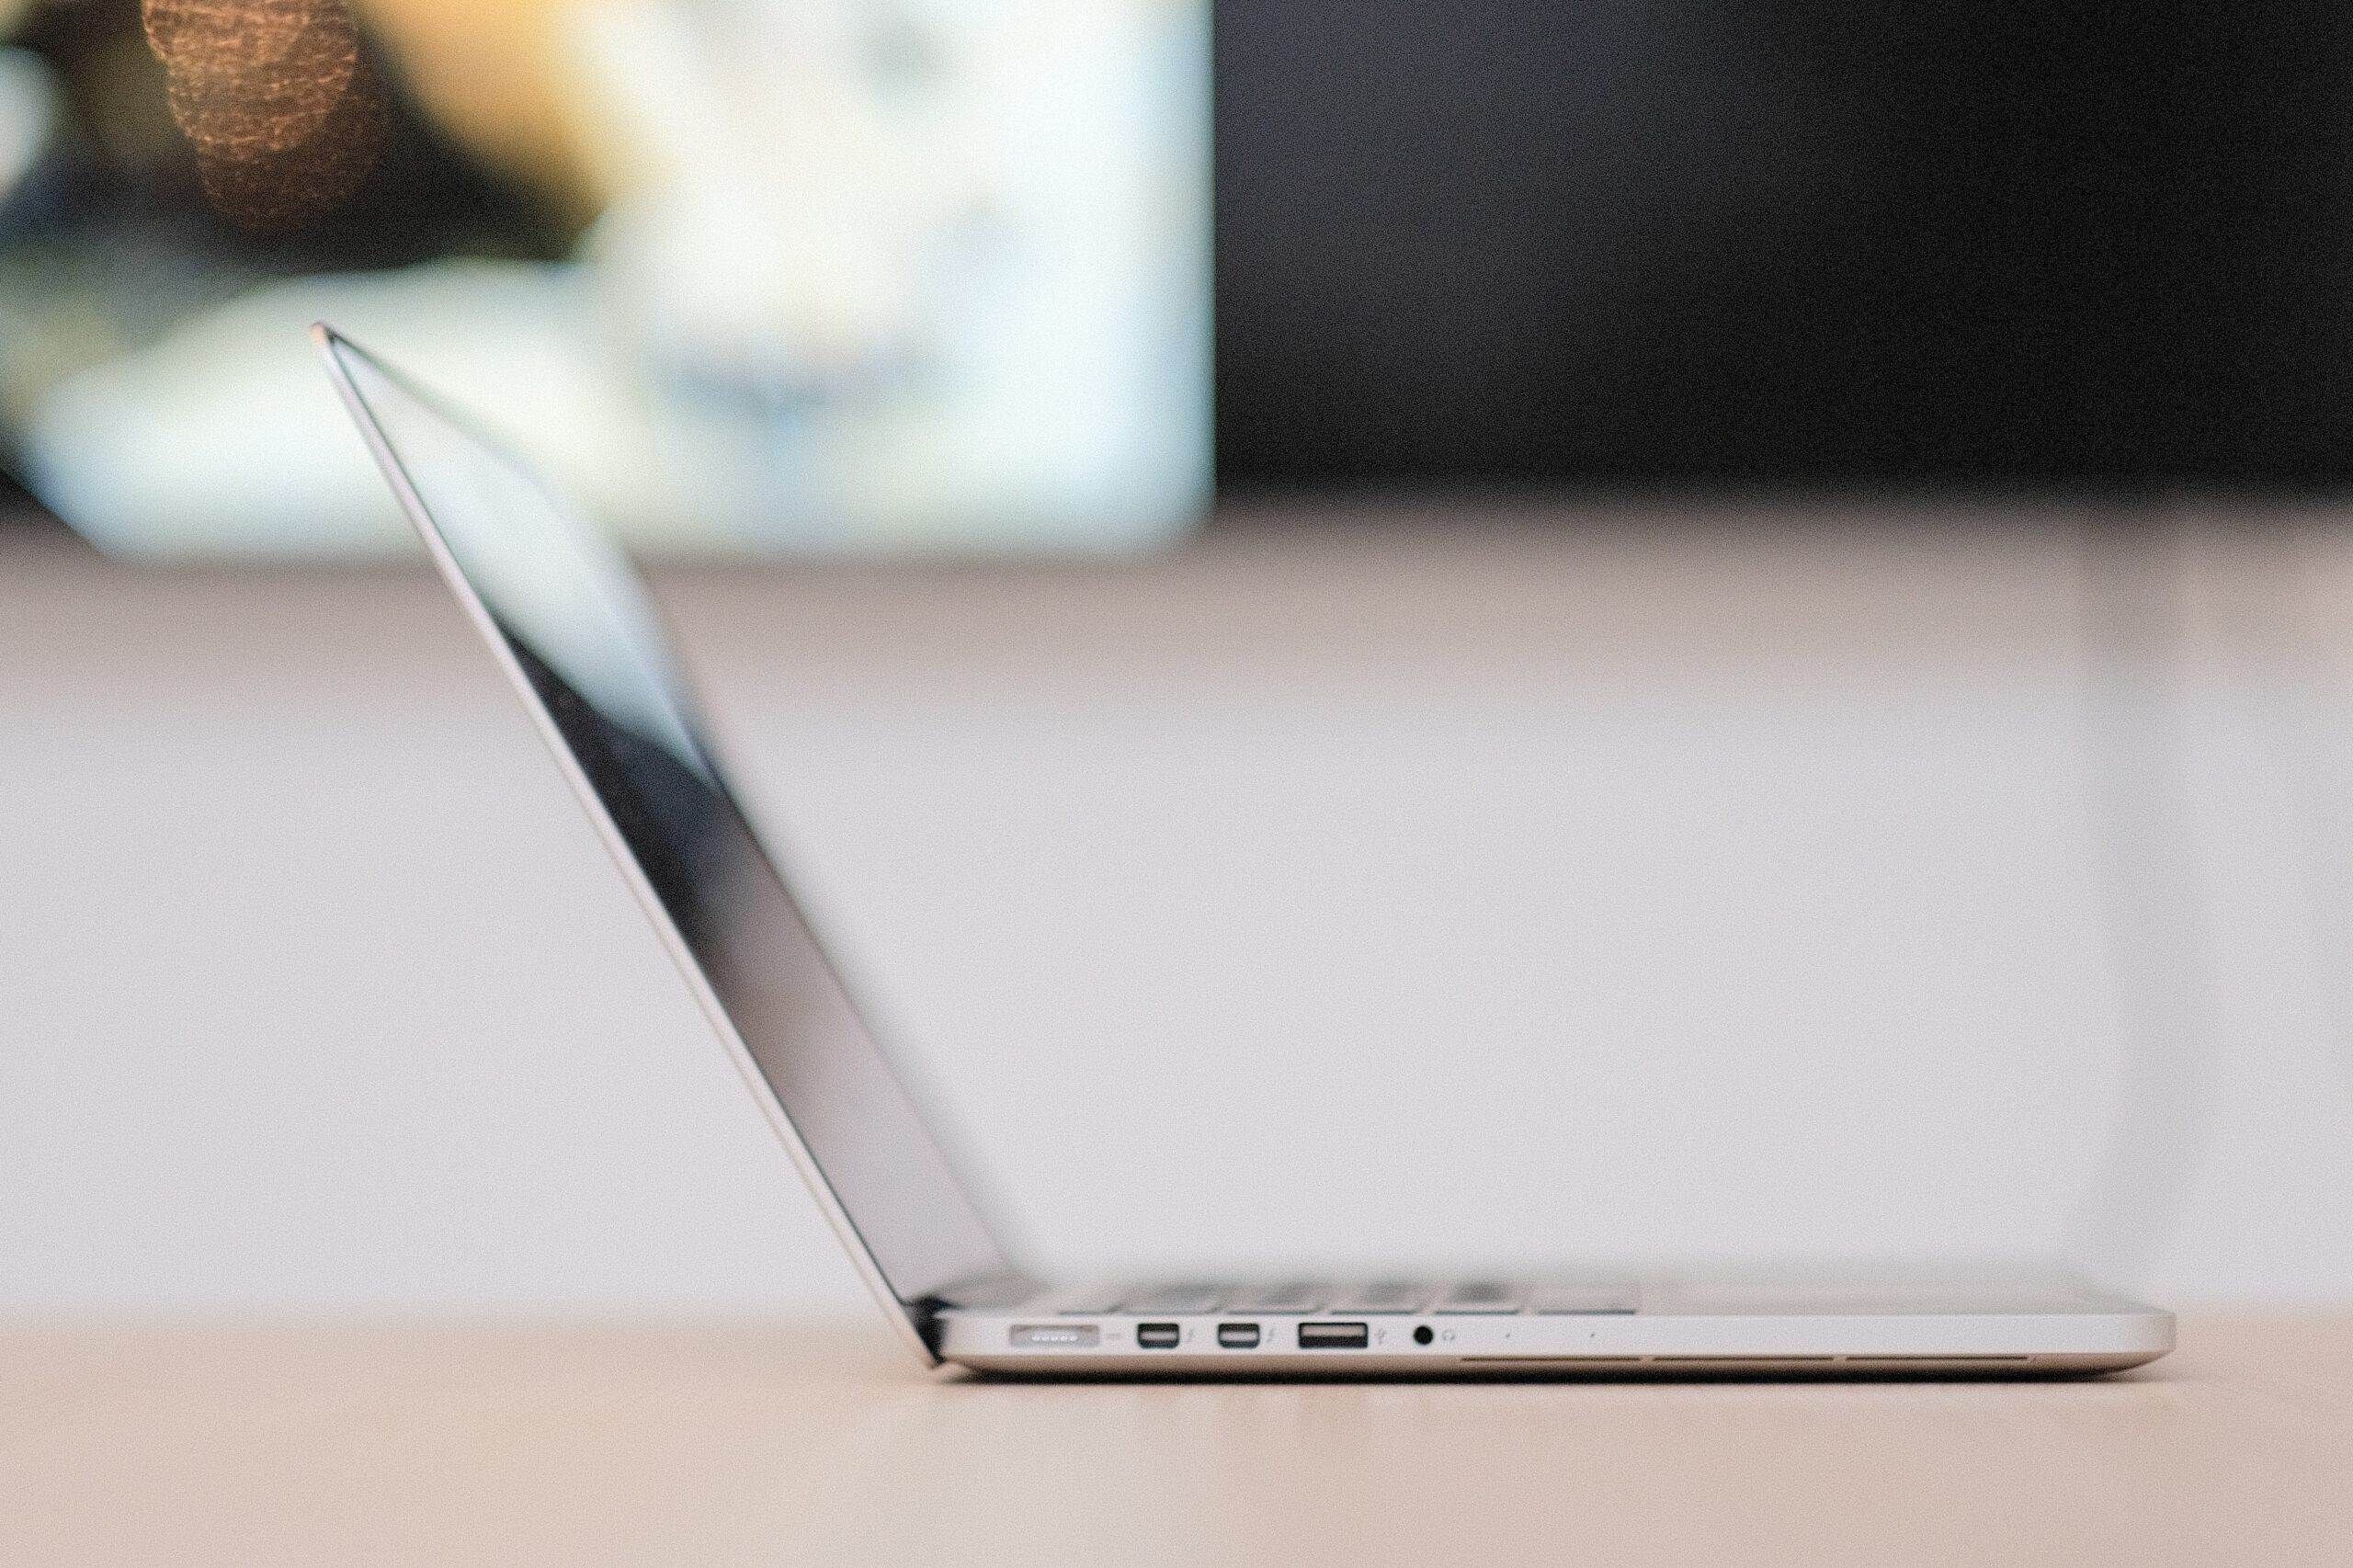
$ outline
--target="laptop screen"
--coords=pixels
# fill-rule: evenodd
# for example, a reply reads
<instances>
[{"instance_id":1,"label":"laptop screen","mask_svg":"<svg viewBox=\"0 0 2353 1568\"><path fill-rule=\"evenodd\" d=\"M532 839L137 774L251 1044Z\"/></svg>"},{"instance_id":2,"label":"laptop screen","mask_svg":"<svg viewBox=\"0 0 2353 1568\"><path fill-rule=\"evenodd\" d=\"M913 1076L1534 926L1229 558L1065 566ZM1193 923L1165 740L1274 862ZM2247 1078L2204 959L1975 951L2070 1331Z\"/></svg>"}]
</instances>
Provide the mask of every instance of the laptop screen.
<instances>
[{"instance_id":1,"label":"laptop screen","mask_svg":"<svg viewBox=\"0 0 2353 1568\"><path fill-rule=\"evenodd\" d=\"M549 733L576 765L585 801L641 874L651 916L675 932L674 952L703 980L894 1295L910 1304L954 1284L1005 1273L1008 1265L712 761L640 579L607 540L556 501L533 474L459 426L352 345L330 335L324 340L410 493L401 497L422 530L444 543L462 596L470 591L518 669Z\"/></svg>"}]
</instances>

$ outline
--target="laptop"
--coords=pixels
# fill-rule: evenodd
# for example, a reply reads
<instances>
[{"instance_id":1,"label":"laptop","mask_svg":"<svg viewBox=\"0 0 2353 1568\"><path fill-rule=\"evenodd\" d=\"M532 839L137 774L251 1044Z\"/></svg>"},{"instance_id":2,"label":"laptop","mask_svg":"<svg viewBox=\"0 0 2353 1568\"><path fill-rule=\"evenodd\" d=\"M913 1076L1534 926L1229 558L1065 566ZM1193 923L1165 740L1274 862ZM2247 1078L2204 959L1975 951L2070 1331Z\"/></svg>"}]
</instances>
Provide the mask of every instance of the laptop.
<instances>
[{"instance_id":1,"label":"laptop","mask_svg":"<svg viewBox=\"0 0 2353 1568\"><path fill-rule=\"evenodd\" d=\"M313 336L383 474L439 571L514 685L611 856L889 1321L917 1357L991 1373L1057 1376L1529 1377L1585 1374L2027 1375L2104 1372L2149 1361L2173 1346L2171 1315L2065 1278L2007 1276L1989 1269L1836 1279L1803 1273L1638 1278L1570 1269L1532 1278L1322 1278L1043 1279L1013 1257L949 1158L735 797L698 719L640 578L609 541L561 504L540 480L367 352L322 324Z\"/></svg>"}]
</instances>

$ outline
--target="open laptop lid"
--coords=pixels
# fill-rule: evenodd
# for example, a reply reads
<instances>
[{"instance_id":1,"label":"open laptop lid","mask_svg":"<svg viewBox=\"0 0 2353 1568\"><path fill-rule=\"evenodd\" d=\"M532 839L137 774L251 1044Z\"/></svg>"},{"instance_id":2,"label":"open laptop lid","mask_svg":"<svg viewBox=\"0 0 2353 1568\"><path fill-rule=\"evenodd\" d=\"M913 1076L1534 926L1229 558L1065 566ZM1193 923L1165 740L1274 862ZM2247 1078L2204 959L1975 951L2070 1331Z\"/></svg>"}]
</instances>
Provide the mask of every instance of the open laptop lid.
<instances>
[{"instance_id":1,"label":"open laptop lid","mask_svg":"<svg viewBox=\"0 0 2353 1568\"><path fill-rule=\"evenodd\" d=\"M392 488L445 577L517 685L574 790L870 1284L928 1356L930 1307L945 1290L1010 1276L1009 1262L858 1011L712 760L640 577L606 539L559 505L535 476L440 411L364 351L321 324L313 335Z\"/></svg>"}]
</instances>

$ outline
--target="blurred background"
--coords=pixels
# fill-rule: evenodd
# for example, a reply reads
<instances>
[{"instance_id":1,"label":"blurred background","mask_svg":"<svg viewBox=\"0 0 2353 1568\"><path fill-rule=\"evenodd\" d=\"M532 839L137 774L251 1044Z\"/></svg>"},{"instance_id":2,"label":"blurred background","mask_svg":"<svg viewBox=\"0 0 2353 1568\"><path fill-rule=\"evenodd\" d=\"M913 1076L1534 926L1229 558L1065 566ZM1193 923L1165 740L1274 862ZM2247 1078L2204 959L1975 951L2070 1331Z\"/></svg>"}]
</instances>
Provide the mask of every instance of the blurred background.
<instances>
[{"instance_id":1,"label":"blurred background","mask_svg":"<svg viewBox=\"0 0 2353 1568\"><path fill-rule=\"evenodd\" d=\"M948 544L1110 549L1162 540L1198 511L1209 484L1206 17L1190 0L1022 0L1013 6L892 0L48 0L0 12L15 38L0 72L6 188L0 217L1 429L30 489L94 540L138 554L361 555L408 547L405 531L321 389L299 327L324 316L475 408L642 544L715 552L891 551Z\"/></svg>"},{"instance_id":2,"label":"blurred background","mask_svg":"<svg viewBox=\"0 0 2353 1568\"><path fill-rule=\"evenodd\" d=\"M858 1289L454 607L426 574L301 335L325 316L529 452L650 561L729 756L875 1006L1050 1263L1069 1268L1820 1256L2050 1256L2181 1302L2353 1299L2353 18L2340 7L1729 6L1532 0L1313 7L1299 0L0 0L0 1312L727 1311L854 1303Z\"/></svg>"}]
</instances>

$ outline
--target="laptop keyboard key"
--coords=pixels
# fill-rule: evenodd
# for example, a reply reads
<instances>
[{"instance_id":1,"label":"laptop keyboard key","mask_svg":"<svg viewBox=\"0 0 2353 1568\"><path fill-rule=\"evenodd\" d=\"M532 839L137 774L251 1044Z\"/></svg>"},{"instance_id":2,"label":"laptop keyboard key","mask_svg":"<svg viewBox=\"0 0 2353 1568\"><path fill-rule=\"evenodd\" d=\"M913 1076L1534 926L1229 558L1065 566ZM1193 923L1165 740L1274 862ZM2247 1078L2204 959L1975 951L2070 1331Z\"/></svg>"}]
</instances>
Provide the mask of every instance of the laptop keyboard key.
<instances>
[{"instance_id":1,"label":"laptop keyboard key","mask_svg":"<svg viewBox=\"0 0 2353 1568\"><path fill-rule=\"evenodd\" d=\"M1531 1308L1539 1315L1632 1313L1640 1310L1640 1287L1629 1284L1580 1283L1540 1285L1531 1295Z\"/></svg>"},{"instance_id":2,"label":"laptop keyboard key","mask_svg":"<svg viewBox=\"0 0 2353 1568\"><path fill-rule=\"evenodd\" d=\"M1215 1312L1222 1303L1227 1291L1222 1286L1201 1283L1185 1283L1158 1287L1123 1301L1119 1310L1127 1313L1161 1313L1180 1314Z\"/></svg>"},{"instance_id":3,"label":"laptop keyboard key","mask_svg":"<svg viewBox=\"0 0 2353 1568\"><path fill-rule=\"evenodd\" d=\"M1382 1281L1343 1290L1323 1310L1334 1313L1379 1314L1402 1314L1415 1312L1432 1293L1428 1285L1409 1281Z\"/></svg>"},{"instance_id":4,"label":"laptop keyboard key","mask_svg":"<svg viewBox=\"0 0 2353 1568\"><path fill-rule=\"evenodd\" d=\"M1445 1293L1432 1310L1439 1314L1510 1314L1518 1312L1528 1293L1524 1286L1491 1281L1460 1283Z\"/></svg>"},{"instance_id":5,"label":"laptop keyboard key","mask_svg":"<svg viewBox=\"0 0 2353 1568\"><path fill-rule=\"evenodd\" d=\"M1236 1290L1226 1301L1224 1310L1230 1312L1249 1312L1269 1313L1303 1313L1318 1311L1329 1294L1328 1288L1310 1282L1293 1282L1245 1287Z\"/></svg>"}]
</instances>

